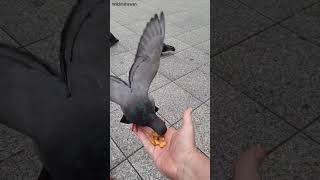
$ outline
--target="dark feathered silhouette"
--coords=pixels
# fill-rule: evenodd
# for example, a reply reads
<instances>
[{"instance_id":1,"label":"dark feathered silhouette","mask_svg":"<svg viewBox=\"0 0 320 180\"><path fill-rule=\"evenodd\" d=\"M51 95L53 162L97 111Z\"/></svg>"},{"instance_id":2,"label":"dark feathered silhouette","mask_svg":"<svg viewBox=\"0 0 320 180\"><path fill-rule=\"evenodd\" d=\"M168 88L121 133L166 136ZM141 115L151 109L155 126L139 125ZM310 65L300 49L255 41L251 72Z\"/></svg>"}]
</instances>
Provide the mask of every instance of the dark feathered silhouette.
<instances>
[{"instance_id":1,"label":"dark feathered silhouette","mask_svg":"<svg viewBox=\"0 0 320 180\"><path fill-rule=\"evenodd\" d=\"M171 45L163 44L162 54L164 52L172 51L175 51L175 48L172 46Z\"/></svg>"},{"instance_id":2,"label":"dark feathered silhouette","mask_svg":"<svg viewBox=\"0 0 320 180\"><path fill-rule=\"evenodd\" d=\"M110 47L114 45L118 42L120 41L111 33L110 34L109 40L110 46Z\"/></svg>"},{"instance_id":3,"label":"dark feathered silhouette","mask_svg":"<svg viewBox=\"0 0 320 180\"><path fill-rule=\"evenodd\" d=\"M160 62L160 56L162 51L165 34L165 22L164 15L162 12L159 19L158 14L148 22L148 23L140 39L140 40L134 62L129 73L129 85L118 77L112 76L110 78L110 97L112 101L120 105L124 115L121 122L126 123L134 123L138 125L150 127L160 135L164 135L167 129L164 122L155 113L156 109L154 100L147 94L151 83L155 76L158 70Z\"/></svg>"},{"instance_id":4,"label":"dark feathered silhouette","mask_svg":"<svg viewBox=\"0 0 320 180\"><path fill-rule=\"evenodd\" d=\"M47 67L39 62L37 58L13 48L4 45L0 45L0 122L32 138L38 149L43 166L39 179L68 180L94 180L110 178L107 173L109 160L105 156L106 134L106 119L105 98L108 91L105 87L106 67L106 62L108 55L106 49L109 45L106 36L106 0L80 0L73 10L63 30L62 37L60 63L62 72L61 76L55 74Z\"/></svg>"}]
</instances>

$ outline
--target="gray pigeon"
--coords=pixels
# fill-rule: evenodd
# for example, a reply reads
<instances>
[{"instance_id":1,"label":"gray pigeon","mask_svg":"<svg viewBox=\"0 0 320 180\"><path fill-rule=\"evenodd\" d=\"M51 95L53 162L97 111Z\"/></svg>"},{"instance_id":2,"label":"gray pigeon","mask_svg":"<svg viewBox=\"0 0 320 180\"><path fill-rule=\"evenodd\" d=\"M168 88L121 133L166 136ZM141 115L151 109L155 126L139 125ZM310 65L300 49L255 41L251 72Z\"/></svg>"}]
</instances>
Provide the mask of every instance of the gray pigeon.
<instances>
[{"instance_id":1,"label":"gray pigeon","mask_svg":"<svg viewBox=\"0 0 320 180\"><path fill-rule=\"evenodd\" d=\"M120 122L125 123L133 123L142 126L147 126L151 128L160 135L164 135L167 129L164 122L156 115L157 107L156 109L154 100L148 94L149 87L157 72L160 64L160 56L162 51L165 34L165 21L163 12L161 12L160 19L157 14L148 22L142 36L141 36L134 62L129 73L129 84L119 78L114 76L110 76L110 100L120 105L124 115Z\"/></svg>"}]
</instances>

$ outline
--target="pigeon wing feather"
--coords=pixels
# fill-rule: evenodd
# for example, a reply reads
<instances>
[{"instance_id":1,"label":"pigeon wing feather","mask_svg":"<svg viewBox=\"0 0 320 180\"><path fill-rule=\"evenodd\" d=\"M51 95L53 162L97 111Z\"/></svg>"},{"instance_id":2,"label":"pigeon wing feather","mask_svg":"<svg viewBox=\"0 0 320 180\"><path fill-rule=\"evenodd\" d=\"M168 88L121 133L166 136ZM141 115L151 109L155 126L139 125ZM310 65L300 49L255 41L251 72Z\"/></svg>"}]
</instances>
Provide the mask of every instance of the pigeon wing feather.
<instances>
[{"instance_id":1,"label":"pigeon wing feather","mask_svg":"<svg viewBox=\"0 0 320 180\"><path fill-rule=\"evenodd\" d=\"M134 93L140 93L144 94L148 92L150 85L156 74L158 70L160 62L160 56L162 51L164 38L165 34L165 22L163 12L161 12L160 18L156 15L148 22L146 28L145 28L142 36L141 36L134 62L130 70L129 75L129 83L131 88Z\"/></svg>"},{"instance_id":2,"label":"pigeon wing feather","mask_svg":"<svg viewBox=\"0 0 320 180\"><path fill-rule=\"evenodd\" d=\"M127 103L130 97L131 90L130 89L127 83L122 80L119 78L111 75L110 78L110 100L118 104L122 107L126 106Z\"/></svg>"}]
</instances>

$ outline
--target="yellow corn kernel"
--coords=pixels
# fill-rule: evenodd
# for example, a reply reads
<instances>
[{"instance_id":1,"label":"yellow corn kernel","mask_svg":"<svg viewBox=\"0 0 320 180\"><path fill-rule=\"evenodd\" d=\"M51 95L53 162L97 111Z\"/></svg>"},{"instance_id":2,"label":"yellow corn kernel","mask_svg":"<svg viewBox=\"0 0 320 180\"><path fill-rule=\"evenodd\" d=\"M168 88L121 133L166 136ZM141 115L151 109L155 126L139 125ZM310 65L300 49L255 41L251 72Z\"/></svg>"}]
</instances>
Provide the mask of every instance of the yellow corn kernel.
<instances>
[{"instance_id":1,"label":"yellow corn kernel","mask_svg":"<svg viewBox=\"0 0 320 180\"><path fill-rule=\"evenodd\" d=\"M153 138L152 143L153 145L157 145L154 139Z\"/></svg>"},{"instance_id":2,"label":"yellow corn kernel","mask_svg":"<svg viewBox=\"0 0 320 180\"><path fill-rule=\"evenodd\" d=\"M159 137L159 135L155 132L153 132L152 135L154 137Z\"/></svg>"},{"instance_id":3,"label":"yellow corn kernel","mask_svg":"<svg viewBox=\"0 0 320 180\"><path fill-rule=\"evenodd\" d=\"M166 144L166 142L164 141L160 143L159 146L160 148L164 148Z\"/></svg>"},{"instance_id":4,"label":"yellow corn kernel","mask_svg":"<svg viewBox=\"0 0 320 180\"><path fill-rule=\"evenodd\" d=\"M155 142L156 145L159 145L160 144L159 140L156 139Z\"/></svg>"}]
</instances>

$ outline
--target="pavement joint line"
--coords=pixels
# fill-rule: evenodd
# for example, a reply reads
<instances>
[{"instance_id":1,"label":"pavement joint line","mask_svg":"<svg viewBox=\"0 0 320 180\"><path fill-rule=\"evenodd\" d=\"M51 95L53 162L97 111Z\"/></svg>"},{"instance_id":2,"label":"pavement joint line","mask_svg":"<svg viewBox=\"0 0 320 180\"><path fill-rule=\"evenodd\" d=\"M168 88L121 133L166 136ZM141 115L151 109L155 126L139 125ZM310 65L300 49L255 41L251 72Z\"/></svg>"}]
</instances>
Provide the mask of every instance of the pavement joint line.
<instances>
[{"instance_id":1,"label":"pavement joint line","mask_svg":"<svg viewBox=\"0 0 320 180\"><path fill-rule=\"evenodd\" d=\"M19 47L20 48L25 48L29 46L33 45L37 43L48 39L52 37L57 33L55 32L56 33L51 33L48 35L42 38L28 43Z\"/></svg>"},{"instance_id":2,"label":"pavement joint line","mask_svg":"<svg viewBox=\"0 0 320 180\"><path fill-rule=\"evenodd\" d=\"M15 42L18 46L19 47L23 45L13 36L8 32L4 29L6 28L0 27L1 30Z\"/></svg>"},{"instance_id":3,"label":"pavement joint line","mask_svg":"<svg viewBox=\"0 0 320 180\"><path fill-rule=\"evenodd\" d=\"M299 14L305 10L310 8L319 3L320 1L320 0L317 1L305 6L306 7L303 7L299 10L298 10L295 12L291 14L287 15L287 17L285 17L277 21L276 21L270 17L261 12L256 9L257 8L252 7L246 3L241 0L236 0L248 8L255 11L255 12L272 21L273 22L277 23L278 22L280 23L293 17Z\"/></svg>"},{"instance_id":4,"label":"pavement joint line","mask_svg":"<svg viewBox=\"0 0 320 180\"><path fill-rule=\"evenodd\" d=\"M268 151L267 151L266 155L267 157L278 149L283 145L293 138L301 132L297 131L285 139L275 146Z\"/></svg>"},{"instance_id":5,"label":"pavement joint line","mask_svg":"<svg viewBox=\"0 0 320 180\"><path fill-rule=\"evenodd\" d=\"M116 142L111 136L110 134L110 138L119 150L121 153L125 158L117 164L117 165L110 169L110 171L120 164L126 160L126 156Z\"/></svg>"},{"instance_id":6,"label":"pavement joint line","mask_svg":"<svg viewBox=\"0 0 320 180\"><path fill-rule=\"evenodd\" d=\"M143 180L142 176L140 174L137 170L133 165L129 159L128 158L128 163L131 165L134 170L142 180ZM153 163L153 160L152 161Z\"/></svg>"},{"instance_id":7,"label":"pavement joint line","mask_svg":"<svg viewBox=\"0 0 320 180\"><path fill-rule=\"evenodd\" d=\"M131 155L127 157L126 156L116 142L117 141L113 141L115 140L110 136L110 137L113 142L123 155L125 157L124 160L120 162L114 167L109 171L111 171L121 164L127 160L134 170L139 176L142 180L143 179L139 173L129 160L130 159L128 159ZM132 155L136 153L138 151L135 151ZM140 148L142 147L138 148L138 150L142 149Z\"/></svg>"},{"instance_id":8,"label":"pavement joint line","mask_svg":"<svg viewBox=\"0 0 320 180\"><path fill-rule=\"evenodd\" d=\"M203 101L196 97L191 93L187 90L178 84L176 83L178 82L173 81L173 83L189 94L194 98L202 103L205 103L208 99L205 101Z\"/></svg>"},{"instance_id":9,"label":"pavement joint line","mask_svg":"<svg viewBox=\"0 0 320 180\"><path fill-rule=\"evenodd\" d=\"M205 75L207 75L202 71L200 69L201 67L207 64L204 64L200 66L190 72L189 72L186 74L172 81L173 82L178 86L193 96L194 96L194 95L184 88L175 82L180 79L181 79L186 76L198 70L199 71ZM202 102L208 102L206 101L210 100L211 96L211 94L208 100L207 98L205 101L203 101L195 97L196 99ZM210 76L209 74L209 78L210 80Z\"/></svg>"},{"instance_id":10,"label":"pavement joint line","mask_svg":"<svg viewBox=\"0 0 320 180\"><path fill-rule=\"evenodd\" d=\"M173 127L179 123L179 122L183 120L183 117L182 118L179 119L175 122L171 124L172 123L168 123L170 124L170 127L175 128ZM200 106L205 105L207 105L205 103L201 102L202 103L198 106L194 108L192 108L192 111L194 111L200 107ZM162 115L159 113L162 117L164 115ZM183 113L182 115L183 116Z\"/></svg>"},{"instance_id":11,"label":"pavement joint line","mask_svg":"<svg viewBox=\"0 0 320 180\"><path fill-rule=\"evenodd\" d=\"M9 156L1 160L0 159L0 164L9 159L17 155L22 153L22 152L26 150L23 149L18 151L14 153L13 153Z\"/></svg>"},{"instance_id":12,"label":"pavement joint line","mask_svg":"<svg viewBox=\"0 0 320 180\"><path fill-rule=\"evenodd\" d=\"M34 56L36 61L35 62L40 65L44 67L49 73L57 77L57 79L62 80L60 81L64 81L64 80L59 72L59 69L57 69L51 66L53 65L50 65L50 62L47 62L43 59L39 57L31 52L25 47L20 47L17 49L25 51L28 54ZM60 66L59 67L60 69Z\"/></svg>"},{"instance_id":13,"label":"pavement joint line","mask_svg":"<svg viewBox=\"0 0 320 180\"><path fill-rule=\"evenodd\" d=\"M301 131L304 131L305 130L317 122L320 118L320 116L318 116L315 118L310 122L302 128L301 127Z\"/></svg>"},{"instance_id":14,"label":"pavement joint line","mask_svg":"<svg viewBox=\"0 0 320 180\"><path fill-rule=\"evenodd\" d=\"M250 96L249 95L233 85L228 81L222 77L218 74L214 72L212 73L215 75L232 87L241 94L245 96L263 108L269 111L269 112L277 117L286 123L297 131L301 130L301 129L292 124L286 120L287 119L283 117L266 106L257 100L256 100Z\"/></svg>"},{"instance_id":15,"label":"pavement joint line","mask_svg":"<svg viewBox=\"0 0 320 180\"><path fill-rule=\"evenodd\" d=\"M294 34L300 39L308 42L312 44L320 47L320 43L314 42L313 41L308 39L309 38L304 37L293 31L289 28L282 24L284 22L280 20L279 26L280 26L285 29L289 31L293 34ZM257 13L275 23L278 21L275 21L271 18L265 15L256 9L248 5L241 0L236 0L238 1L245 6L252 10L253 10ZM294 14L288 16L288 19L284 19L286 20L290 19L306 10L311 8L315 5L319 3L320 1L318 1L316 2L311 4L305 7L298 11Z\"/></svg>"},{"instance_id":16,"label":"pavement joint line","mask_svg":"<svg viewBox=\"0 0 320 180\"><path fill-rule=\"evenodd\" d=\"M109 170L111 171L115 169L117 167L122 163L127 160L129 161L129 158L135 154L137 152L143 148L143 146L139 148L129 155L126 157L126 155L124 160L123 160L111 169Z\"/></svg>"},{"instance_id":17,"label":"pavement joint line","mask_svg":"<svg viewBox=\"0 0 320 180\"><path fill-rule=\"evenodd\" d=\"M320 142L319 142L311 136L304 132L300 132L314 142L320 146Z\"/></svg>"},{"instance_id":18,"label":"pavement joint line","mask_svg":"<svg viewBox=\"0 0 320 180\"><path fill-rule=\"evenodd\" d=\"M314 41L308 38L301 35L296 32L293 31L289 28L284 25L280 24L280 26L284 29L285 29L296 36L297 36L297 38L303 41L310 43L310 44L315 46L320 47L320 43Z\"/></svg>"},{"instance_id":19,"label":"pavement joint line","mask_svg":"<svg viewBox=\"0 0 320 180\"><path fill-rule=\"evenodd\" d=\"M182 113L182 118L178 119L177 121L171 124L171 127L173 127L179 123L181 121L183 121L183 115ZM203 105L206 105L205 101L204 103L203 101L200 105L194 108L192 106L192 112L196 110Z\"/></svg>"},{"instance_id":20,"label":"pavement joint line","mask_svg":"<svg viewBox=\"0 0 320 180\"><path fill-rule=\"evenodd\" d=\"M246 37L245 37L237 42L234 43L224 48L223 48L219 51L215 53L210 53L212 56L213 57L217 56L224 53L225 52L237 46L242 43L247 41L248 40L249 40L270 29L277 26L278 25L280 24L278 23L274 23L266 27L261 30L254 33Z\"/></svg>"},{"instance_id":21,"label":"pavement joint line","mask_svg":"<svg viewBox=\"0 0 320 180\"><path fill-rule=\"evenodd\" d=\"M241 40L230 45L215 53L209 53L212 54L212 58L213 57L217 56L229 50L246 41L257 36L262 33L272 28L277 26L278 24L281 28L281 23L289 19L295 15L291 15L278 21L273 21L272 19L273 24L270 25L265 27L265 28L250 35L246 37ZM306 7L295 13L297 14L305 10L307 7ZM317 2L310 5L308 7L311 7L316 4L320 2L320 1L317 1ZM245 5L248 7L250 6ZM239 0L237 1L241 2ZM268 16L267 18L269 19Z\"/></svg>"},{"instance_id":22,"label":"pavement joint line","mask_svg":"<svg viewBox=\"0 0 320 180\"><path fill-rule=\"evenodd\" d=\"M183 35L189 33L193 31L198 30L205 27L209 26L210 29L210 23L205 25L200 25L202 26L194 29L192 29L187 31L180 34L178 35ZM132 31L128 25L131 25L135 23L127 23L129 24L121 25L122 26L128 30L136 35L141 36L142 36L142 33L144 32L139 33ZM182 29L180 26L172 22L168 21L169 23L174 25ZM175 36L169 36L169 38L171 37L177 39L175 38L177 35ZM145 27L141 30L142 31L143 31ZM180 41L182 40L176 39ZM204 43L202 42L198 44ZM187 45L191 46L190 44ZM117 22L119 24L116 20L115 22ZM142 21L141 19L140 21ZM129 36L131 36L130 34Z\"/></svg>"}]
</instances>

